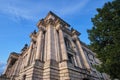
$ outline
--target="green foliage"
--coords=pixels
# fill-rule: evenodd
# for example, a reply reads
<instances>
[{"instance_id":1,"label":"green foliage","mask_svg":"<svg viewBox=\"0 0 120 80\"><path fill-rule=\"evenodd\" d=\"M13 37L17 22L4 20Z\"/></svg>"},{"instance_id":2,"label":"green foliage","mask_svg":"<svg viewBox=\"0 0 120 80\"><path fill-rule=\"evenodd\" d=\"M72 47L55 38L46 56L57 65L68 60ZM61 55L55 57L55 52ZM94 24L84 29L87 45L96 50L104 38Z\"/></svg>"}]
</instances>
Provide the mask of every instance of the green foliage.
<instances>
[{"instance_id":1,"label":"green foliage","mask_svg":"<svg viewBox=\"0 0 120 80\"><path fill-rule=\"evenodd\" d=\"M111 2L105 3L103 7L104 8L98 8L97 10L98 14L96 14L94 18L92 18L93 25L92 29L91 29L87 31L89 36L90 42L91 40L90 47L93 51L97 53L97 57L99 58L102 63L101 65L97 66L99 71L105 72L109 74L111 77L112 78L116 78L120 79L120 0L114 0Z\"/></svg>"}]
</instances>

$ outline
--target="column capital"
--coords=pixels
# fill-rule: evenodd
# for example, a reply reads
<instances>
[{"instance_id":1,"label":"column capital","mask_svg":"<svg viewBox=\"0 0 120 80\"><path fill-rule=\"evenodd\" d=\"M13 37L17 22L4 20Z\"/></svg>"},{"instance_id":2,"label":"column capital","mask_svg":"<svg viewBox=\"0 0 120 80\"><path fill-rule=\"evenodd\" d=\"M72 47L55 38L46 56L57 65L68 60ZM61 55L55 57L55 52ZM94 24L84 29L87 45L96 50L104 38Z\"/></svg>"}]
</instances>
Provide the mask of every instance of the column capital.
<instances>
[{"instance_id":1,"label":"column capital","mask_svg":"<svg viewBox=\"0 0 120 80\"><path fill-rule=\"evenodd\" d=\"M41 25L39 28L39 31L43 31L42 32L46 31L45 27Z\"/></svg>"},{"instance_id":2,"label":"column capital","mask_svg":"<svg viewBox=\"0 0 120 80\"><path fill-rule=\"evenodd\" d=\"M38 29L41 25L44 26L45 26L45 22L44 19L41 19L38 23L37 25Z\"/></svg>"},{"instance_id":3,"label":"column capital","mask_svg":"<svg viewBox=\"0 0 120 80\"><path fill-rule=\"evenodd\" d=\"M74 41L78 41L79 39L77 35L73 35L72 38Z\"/></svg>"},{"instance_id":4,"label":"column capital","mask_svg":"<svg viewBox=\"0 0 120 80\"><path fill-rule=\"evenodd\" d=\"M76 35L79 36L81 33L76 30L72 28L71 29L72 35Z\"/></svg>"},{"instance_id":5,"label":"column capital","mask_svg":"<svg viewBox=\"0 0 120 80\"><path fill-rule=\"evenodd\" d=\"M54 20L50 18L51 19L46 20L46 26L51 25L55 25L55 20Z\"/></svg>"},{"instance_id":6,"label":"column capital","mask_svg":"<svg viewBox=\"0 0 120 80\"><path fill-rule=\"evenodd\" d=\"M59 22L56 26L56 30L59 30L57 31L62 30L62 26Z\"/></svg>"}]
</instances>

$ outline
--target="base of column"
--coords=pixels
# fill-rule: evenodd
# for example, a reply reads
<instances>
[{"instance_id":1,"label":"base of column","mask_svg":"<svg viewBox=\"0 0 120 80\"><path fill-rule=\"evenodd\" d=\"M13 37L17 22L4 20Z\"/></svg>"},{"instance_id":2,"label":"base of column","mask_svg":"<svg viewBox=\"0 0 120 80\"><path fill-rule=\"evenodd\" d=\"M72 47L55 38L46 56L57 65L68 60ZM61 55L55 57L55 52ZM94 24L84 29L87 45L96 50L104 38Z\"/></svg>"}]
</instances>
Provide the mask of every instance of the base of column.
<instances>
[{"instance_id":1,"label":"base of column","mask_svg":"<svg viewBox=\"0 0 120 80\"><path fill-rule=\"evenodd\" d=\"M44 65L43 78L43 80L59 80L59 73L58 62L57 62L54 60L48 60L50 61L46 61Z\"/></svg>"}]
</instances>

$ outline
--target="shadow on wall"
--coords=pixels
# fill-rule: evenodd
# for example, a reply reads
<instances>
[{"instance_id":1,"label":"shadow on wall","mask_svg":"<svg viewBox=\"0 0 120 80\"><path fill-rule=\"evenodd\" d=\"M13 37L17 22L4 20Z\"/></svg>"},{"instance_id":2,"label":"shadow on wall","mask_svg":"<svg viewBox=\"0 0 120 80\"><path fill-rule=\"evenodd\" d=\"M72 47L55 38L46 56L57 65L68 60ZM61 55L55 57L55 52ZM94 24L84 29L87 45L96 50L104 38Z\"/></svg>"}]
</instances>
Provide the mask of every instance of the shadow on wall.
<instances>
[{"instance_id":1,"label":"shadow on wall","mask_svg":"<svg viewBox=\"0 0 120 80\"><path fill-rule=\"evenodd\" d=\"M85 78L82 80L89 80L91 79Z\"/></svg>"}]
</instances>

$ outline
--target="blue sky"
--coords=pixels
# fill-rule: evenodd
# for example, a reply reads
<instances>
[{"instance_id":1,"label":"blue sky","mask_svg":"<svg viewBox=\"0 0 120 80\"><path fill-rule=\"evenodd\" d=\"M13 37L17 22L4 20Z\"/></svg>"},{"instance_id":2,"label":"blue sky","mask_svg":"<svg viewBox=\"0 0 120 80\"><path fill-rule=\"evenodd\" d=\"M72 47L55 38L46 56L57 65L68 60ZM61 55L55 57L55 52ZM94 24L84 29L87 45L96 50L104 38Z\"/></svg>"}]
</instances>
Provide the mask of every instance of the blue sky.
<instances>
[{"instance_id":1,"label":"blue sky","mask_svg":"<svg viewBox=\"0 0 120 80\"><path fill-rule=\"evenodd\" d=\"M80 39L87 44L88 44L91 42L88 40L88 36L86 31L87 29L91 29L92 25L91 18L94 17L95 14L97 14L96 9L97 8L101 8L104 4L106 2L111 1L113 0L50 0L52 1L48 0L0 0L0 73L2 72L7 60L10 53L11 52L20 52L26 42L27 43L29 44L30 40L29 35L33 30L37 29L36 25L37 23L40 19L45 17L49 11L52 11L60 17L71 25L71 27L72 27L77 30L81 33Z\"/></svg>"}]
</instances>

